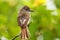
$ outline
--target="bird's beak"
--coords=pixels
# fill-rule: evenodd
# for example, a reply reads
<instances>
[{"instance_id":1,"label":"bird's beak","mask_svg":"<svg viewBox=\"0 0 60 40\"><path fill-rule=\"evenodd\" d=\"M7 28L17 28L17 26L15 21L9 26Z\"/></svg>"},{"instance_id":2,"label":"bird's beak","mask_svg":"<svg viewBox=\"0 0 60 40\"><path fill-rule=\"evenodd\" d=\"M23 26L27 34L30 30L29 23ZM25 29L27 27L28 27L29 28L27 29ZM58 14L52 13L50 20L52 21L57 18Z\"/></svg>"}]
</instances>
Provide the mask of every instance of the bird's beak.
<instances>
[{"instance_id":1,"label":"bird's beak","mask_svg":"<svg viewBox=\"0 0 60 40\"><path fill-rule=\"evenodd\" d=\"M35 12L33 10L29 10L31 12Z\"/></svg>"}]
</instances>

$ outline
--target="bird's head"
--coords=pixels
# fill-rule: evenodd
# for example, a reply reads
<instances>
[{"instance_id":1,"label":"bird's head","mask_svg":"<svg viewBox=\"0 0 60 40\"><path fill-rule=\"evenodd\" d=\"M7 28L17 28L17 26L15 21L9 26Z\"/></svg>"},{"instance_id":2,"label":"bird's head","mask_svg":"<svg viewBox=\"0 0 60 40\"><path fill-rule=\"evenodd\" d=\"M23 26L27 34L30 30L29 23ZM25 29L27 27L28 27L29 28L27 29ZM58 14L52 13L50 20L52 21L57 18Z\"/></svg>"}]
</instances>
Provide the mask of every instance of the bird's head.
<instances>
[{"instance_id":1,"label":"bird's head","mask_svg":"<svg viewBox=\"0 0 60 40\"><path fill-rule=\"evenodd\" d=\"M32 10L27 6L23 6L25 7L21 8L29 12L33 12L33 10Z\"/></svg>"}]
</instances>

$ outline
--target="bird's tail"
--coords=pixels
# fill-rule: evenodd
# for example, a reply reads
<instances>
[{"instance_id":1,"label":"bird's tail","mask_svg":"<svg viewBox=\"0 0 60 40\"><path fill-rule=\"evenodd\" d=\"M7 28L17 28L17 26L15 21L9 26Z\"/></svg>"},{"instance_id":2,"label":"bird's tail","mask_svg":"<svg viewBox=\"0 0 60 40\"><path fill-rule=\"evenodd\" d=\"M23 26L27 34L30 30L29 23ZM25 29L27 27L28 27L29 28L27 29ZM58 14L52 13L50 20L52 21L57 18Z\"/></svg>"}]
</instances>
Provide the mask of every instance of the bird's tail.
<instances>
[{"instance_id":1,"label":"bird's tail","mask_svg":"<svg viewBox=\"0 0 60 40\"><path fill-rule=\"evenodd\" d=\"M28 27L24 28L21 28L21 40L28 39L30 35L30 31L29 33Z\"/></svg>"}]
</instances>

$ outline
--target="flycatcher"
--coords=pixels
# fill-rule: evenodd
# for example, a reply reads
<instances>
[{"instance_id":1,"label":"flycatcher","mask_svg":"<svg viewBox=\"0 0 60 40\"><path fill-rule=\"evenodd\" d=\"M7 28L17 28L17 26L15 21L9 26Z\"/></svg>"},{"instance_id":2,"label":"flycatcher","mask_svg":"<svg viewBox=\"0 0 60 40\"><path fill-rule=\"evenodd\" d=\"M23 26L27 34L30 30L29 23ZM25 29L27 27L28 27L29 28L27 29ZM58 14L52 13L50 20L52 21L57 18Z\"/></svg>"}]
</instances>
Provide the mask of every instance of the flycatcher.
<instances>
[{"instance_id":1,"label":"flycatcher","mask_svg":"<svg viewBox=\"0 0 60 40\"><path fill-rule=\"evenodd\" d=\"M30 19L30 12L34 12L31 10L30 9L28 6L24 6L19 12L17 19L18 23L18 27L19 25L21 29L21 39L27 39L29 37L29 33L28 26Z\"/></svg>"}]
</instances>

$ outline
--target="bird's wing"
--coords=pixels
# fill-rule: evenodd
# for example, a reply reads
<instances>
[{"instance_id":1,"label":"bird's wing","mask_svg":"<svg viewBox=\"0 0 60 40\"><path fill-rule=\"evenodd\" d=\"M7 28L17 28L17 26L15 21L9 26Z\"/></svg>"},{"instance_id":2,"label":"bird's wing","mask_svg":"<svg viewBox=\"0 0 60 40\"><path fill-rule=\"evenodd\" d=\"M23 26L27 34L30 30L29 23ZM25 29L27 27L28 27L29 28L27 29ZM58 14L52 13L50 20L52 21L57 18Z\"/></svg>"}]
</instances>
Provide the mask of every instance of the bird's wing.
<instances>
[{"instance_id":1,"label":"bird's wing","mask_svg":"<svg viewBox=\"0 0 60 40\"><path fill-rule=\"evenodd\" d=\"M30 19L30 15L28 13L25 18L23 26L24 25L28 25L29 19Z\"/></svg>"}]
</instances>

